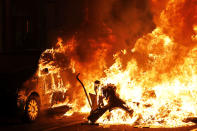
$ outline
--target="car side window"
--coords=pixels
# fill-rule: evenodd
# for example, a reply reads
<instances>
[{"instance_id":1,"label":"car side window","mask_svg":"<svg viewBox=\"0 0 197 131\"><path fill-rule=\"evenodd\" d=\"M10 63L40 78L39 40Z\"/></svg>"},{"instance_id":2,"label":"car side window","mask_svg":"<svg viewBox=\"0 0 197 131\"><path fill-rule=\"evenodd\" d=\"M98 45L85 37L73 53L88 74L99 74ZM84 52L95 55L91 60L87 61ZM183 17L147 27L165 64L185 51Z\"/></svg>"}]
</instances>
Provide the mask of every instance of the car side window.
<instances>
[{"instance_id":1,"label":"car side window","mask_svg":"<svg viewBox=\"0 0 197 131\"><path fill-rule=\"evenodd\" d=\"M45 90L45 94L50 93L52 89L52 78L51 74L48 74L43 77L45 77L44 80Z\"/></svg>"}]
</instances>

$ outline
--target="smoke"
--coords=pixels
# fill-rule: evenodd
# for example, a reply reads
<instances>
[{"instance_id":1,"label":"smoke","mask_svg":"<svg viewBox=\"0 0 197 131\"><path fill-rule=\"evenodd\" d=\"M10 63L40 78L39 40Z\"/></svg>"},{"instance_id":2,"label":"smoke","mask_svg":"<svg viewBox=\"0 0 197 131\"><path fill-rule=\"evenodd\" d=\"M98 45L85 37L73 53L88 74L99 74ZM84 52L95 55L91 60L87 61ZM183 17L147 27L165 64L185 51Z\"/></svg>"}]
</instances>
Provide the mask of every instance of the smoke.
<instances>
[{"instance_id":1,"label":"smoke","mask_svg":"<svg viewBox=\"0 0 197 131\"><path fill-rule=\"evenodd\" d=\"M156 25L162 28L164 32L165 33L171 37L174 41L186 47L190 47L195 45L193 44L197 43L191 39L193 38L191 36L195 33L193 29L193 26L197 24L197 1L195 0L178 0L172 1L168 0L163 3L159 1L155 0L154 1L152 4L153 8L160 7L161 3L162 5L166 5L166 3L168 3L167 7L164 8L163 12L162 12L158 9L153 11L155 15L155 21ZM161 13L159 16L157 12Z\"/></svg>"},{"instance_id":2,"label":"smoke","mask_svg":"<svg viewBox=\"0 0 197 131\"><path fill-rule=\"evenodd\" d=\"M95 1L87 1L87 7L84 12L86 12L84 17L84 21L81 25L76 36L79 44L76 49L77 51L78 60L89 64L92 60L95 55L94 54L99 50L107 50L105 55L106 56L105 60L107 60L106 66L109 67L114 63L113 58L114 54L122 49L129 49L133 48L137 39L146 34L152 31L155 27L149 4L147 0L140 0L142 1L134 0L107 0L109 1L101 0ZM103 43L106 45L103 47ZM93 45L94 42L94 47Z\"/></svg>"},{"instance_id":3,"label":"smoke","mask_svg":"<svg viewBox=\"0 0 197 131\"><path fill-rule=\"evenodd\" d=\"M156 25L162 29L163 33L164 33L170 37L174 43L174 48L173 52L174 54L172 58L171 57L172 60L170 64L172 68L178 64L183 64L183 61L185 57L187 57L189 52L194 48L195 48L196 42L197 41L192 38L196 35L194 28L195 25L197 25L197 1L195 0L174 0L162 1L165 3L159 2L161 1L154 0L151 5L154 10L153 12L155 20ZM161 4L166 5L162 7ZM162 12L159 10L163 8ZM156 13L157 10L160 14ZM160 9L156 8L160 6Z\"/></svg>"},{"instance_id":4,"label":"smoke","mask_svg":"<svg viewBox=\"0 0 197 131\"><path fill-rule=\"evenodd\" d=\"M110 14L106 19L117 37L120 40L117 42L124 43L125 48L126 47L128 46L130 47L134 46L135 41L143 35L148 33L152 31L155 27L154 22L153 24L152 16L148 2L145 0L138 1L136 0L131 0L133 1L127 0L116 0L112 5L112 9L110 10Z\"/></svg>"},{"instance_id":5,"label":"smoke","mask_svg":"<svg viewBox=\"0 0 197 131\"><path fill-rule=\"evenodd\" d=\"M53 66L56 69L60 69L60 74L65 84L69 82L70 86L66 92L69 97L70 101L73 102L78 98L85 100L85 95L81 95L82 89L78 82L76 81L75 77L76 73L82 73L81 78L85 84L85 86L89 88L88 91L94 90L91 87L94 80L99 79L104 76L105 76L104 71L111 66L114 62L114 55L118 52L123 49L132 49L134 46L137 39L146 34L152 31L155 27L149 4L147 0L107 0L109 1L103 0L92 1L88 1L84 1L84 9L79 11L83 11L83 18L84 18L83 22L76 24L80 26L76 31L74 37L74 41L66 42L68 36L66 35L68 31L65 30L65 35L63 30L67 28L62 29L61 35L65 41L62 42L64 48L71 43L73 50L60 51L57 49L62 49L61 44L54 47L55 53L49 57L44 58L47 53L43 53L43 57L41 57L41 61L47 65ZM126 58L122 58L125 66L126 66L127 61L131 59L131 53L127 54ZM80 106L84 104L81 100L76 102ZM71 66L75 67L73 72L73 70ZM76 21L72 23L74 23L75 25ZM75 20L74 18L71 20Z\"/></svg>"}]
</instances>

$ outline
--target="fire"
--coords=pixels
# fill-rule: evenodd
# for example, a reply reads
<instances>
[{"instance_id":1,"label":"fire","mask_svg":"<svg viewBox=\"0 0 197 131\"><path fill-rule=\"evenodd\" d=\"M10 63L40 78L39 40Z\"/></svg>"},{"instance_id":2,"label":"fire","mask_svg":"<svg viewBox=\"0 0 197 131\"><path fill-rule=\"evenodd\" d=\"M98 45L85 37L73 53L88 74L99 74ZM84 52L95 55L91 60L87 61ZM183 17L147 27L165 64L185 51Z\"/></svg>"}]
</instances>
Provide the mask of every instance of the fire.
<instances>
[{"instance_id":1,"label":"fire","mask_svg":"<svg viewBox=\"0 0 197 131\"><path fill-rule=\"evenodd\" d=\"M192 35L192 39L193 41L197 41L197 25L194 25L193 27L194 35Z\"/></svg>"},{"instance_id":2,"label":"fire","mask_svg":"<svg viewBox=\"0 0 197 131\"><path fill-rule=\"evenodd\" d=\"M145 72L140 70L135 60L131 60L127 65L127 69L123 70L121 65L120 58L116 58L116 63L109 68L109 69L105 71L107 75L103 80L104 83L113 83L119 87L119 93L122 98L127 101L127 104L133 106L133 102L137 102L141 104L136 107L132 107L140 117L138 121L133 121L140 125L149 126L159 126L170 127L188 125L182 121L188 117L196 116L196 108L197 106L195 101L196 99L196 84L195 80L197 76L195 70L197 68L190 66L194 64L194 60L196 56L192 57L189 55L194 55L192 50L188 55L184 60L183 65L179 65L169 73L157 74L161 71L165 71L169 65L162 65L166 63L169 63L173 56L173 49L176 45L168 36L162 33L161 29L157 28L152 33L145 36L137 41L135 48L135 52L132 51L132 53L138 52L146 52L148 56L148 66L152 66ZM126 113L117 111L112 112L112 123L120 123L122 119L117 122L116 119L124 116L124 123L128 123L132 124L132 119L127 119L130 117L125 117ZM144 47L144 40L147 40L146 37L151 38L149 44ZM106 123L106 117L98 121Z\"/></svg>"},{"instance_id":3,"label":"fire","mask_svg":"<svg viewBox=\"0 0 197 131\"><path fill-rule=\"evenodd\" d=\"M145 35L137 40L134 47L126 49L122 49L113 54L113 59L114 63L108 68L109 63L108 52L114 48L109 44L117 41L116 40L111 29L107 38L96 40L91 39L87 41L90 43L90 48L94 50L90 56L91 61L80 61L81 59L76 50L79 43L74 37L69 41L65 43L60 37L55 47L56 48L48 49L41 55L39 67L37 74L40 78L46 78L49 74L52 79L52 91L62 91L69 94L65 100L59 104L70 104L73 108L64 115L69 116L76 112L86 113L90 112L90 108L86 100L85 95L79 84L70 78L75 76L77 72L82 72L82 79L87 89L87 91L93 93L93 81L97 79L101 80L102 84L106 85L110 83L117 85L117 91L121 98L135 111L132 119L127 113L119 109L113 110L104 114L98 121L99 123L108 124L126 124L142 126L159 127L175 127L189 125L193 124L184 122L185 118L197 116L197 85L196 81L197 77L197 70L196 66L197 54L197 48L196 44L197 40L197 8L195 4L195 0L188 1L184 0L169 0L166 5L166 6L160 13L159 18L155 18L155 22L157 26L152 32ZM153 5L157 5L159 1L155 0L151 0ZM68 90L74 90L70 94ZM190 13L195 15L186 16ZM60 106L56 104L52 106ZM47 68L48 73L45 73Z\"/></svg>"}]
</instances>

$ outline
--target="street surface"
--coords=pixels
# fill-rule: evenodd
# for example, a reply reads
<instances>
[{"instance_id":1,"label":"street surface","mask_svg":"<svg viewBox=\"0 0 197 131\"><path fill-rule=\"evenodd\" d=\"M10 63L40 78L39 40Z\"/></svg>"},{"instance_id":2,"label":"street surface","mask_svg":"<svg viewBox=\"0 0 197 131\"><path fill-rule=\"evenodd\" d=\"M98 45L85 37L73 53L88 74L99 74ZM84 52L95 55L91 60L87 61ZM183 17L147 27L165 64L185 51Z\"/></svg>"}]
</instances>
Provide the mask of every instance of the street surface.
<instances>
[{"instance_id":1,"label":"street surface","mask_svg":"<svg viewBox=\"0 0 197 131\"><path fill-rule=\"evenodd\" d=\"M146 128L148 127L141 128L137 128L127 125L89 125L85 122L87 121L86 119L87 115L75 114L71 116L54 115L48 116L41 116L41 117L37 122L31 123L24 123L20 120L16 118L14 119L9 119L7 118L3 120L3 118L1 118L0 125L0 131L121 131L140 130L147 130L159 131L164 130L177 131L182 130L184 131L197 129L197 125L189 127L171 128Z\"/></svg>"}]
</instances>

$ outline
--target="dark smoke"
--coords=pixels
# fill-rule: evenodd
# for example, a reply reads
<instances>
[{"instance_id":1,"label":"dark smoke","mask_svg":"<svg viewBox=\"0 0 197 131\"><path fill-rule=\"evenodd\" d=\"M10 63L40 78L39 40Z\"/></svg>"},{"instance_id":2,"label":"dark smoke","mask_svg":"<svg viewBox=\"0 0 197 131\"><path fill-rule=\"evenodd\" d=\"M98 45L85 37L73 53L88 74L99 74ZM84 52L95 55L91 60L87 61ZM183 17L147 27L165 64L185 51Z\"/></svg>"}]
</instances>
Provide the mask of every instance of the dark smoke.
<instances>
[{"instance_id":1,"label":"dark smoke","mask_svg":"<svg viewBox=\"0 0 197 131\"><path fill-rule=\"evenodd\" d=\"M146 0L107 0L109 1L103 0L97 0L95 1L87 1L87 6L85 20L82 24L80 29L78 31L78 36L77 34L79 44L77 48L77 53L81 62L87 62L91 61L91 57L93 53L101 47L100 43L104 42L111 46L110 51L109 49L107 53L108 67L113 63L112 58L113 54L114 54L121 49L129 49L134 47L135 41L143 35L148 33L152 31L155 27L152 16L148 1ZM98 42L97 48L92 48L90 40L94 40L97 44ZM114 35L115 39L114 41L110 41L109 38L110 35Z\"/></svg>"},{"instance_id":2,"label":"dark smoke","mask_svg":"<svg viewBox=\"0 0 197 131\"><path fill-rule=\"evenodd\" d=\"M70 37L75 36L77 42L76 49L70 55L66 54L57 54L53 59L57 65L55 66L63 68L68 66L72 58L79 62L80 68L76 69L76 73L80 72L82 74L93 76L89 78L96 79L100 79L94 77L96 73L96 75L101 77L104 73L103 71L114 63L113 54L114 54L122 49L129 49L133 48L136 40L142 36L152 31L155 27L153 19L149 5L148 0L86 0L78 2L80 5L76 5L80 9L75 8L73 9L77 9L73 13L71 12L65 14L70 14L71 18L67 18L64 26L63 24L61 29L57 31L58 36L62 37L66 41ZM67 81L71 84L71 88L67 92L67 94L72 102L77 97L82 97L81 95L82 89L78 82L76 81L75 76L71 70L67 70L66 73L61 73L62 78ZM131 54L127 54L127 58L122 58L126 66L126 61L130 60ZM77 2L77 1L71 2L70 1L70 5L74 6ZM100 59L105 59L101 64ZM61 25L63 19L59 19ZM64 11L62 7L60 13ZM81 100L78 104L83 104ZM64 6L63 5L62 1L60 7ZM69 8L69 5L65 6ZM67 17L64 14L63 17ZM78 10L79 14L76 13ZM83 75L81 77L83 80ZM85 99L85 97L81 99Z\"/></svg>"},{"instance_id":3,"label":"dark smoke","mask_svg":"<svg viewBox=\"0 0 197 131\"><path fill-rule=\"evenodd\" d=\"M193 29L193 25L196 25L197 23L197 15L196 17L197 11L197 1L195 0L176 1L169 3L167 2L170 2L170 0L166 0L160 1L159 0L157 1L152 3L152 9L154 16L154 20L157 26L161 27L163 29L164 33L171 37L173 40L179 44L189 48L195 45L196 41L195 43L191 38L191 37L194 33ZM164 15L165 19L160 17L160 14L162 10L164 10L163 17ZM167 8L166 5L168 3L168 4Z\"/></svg>"}]
</instances>

